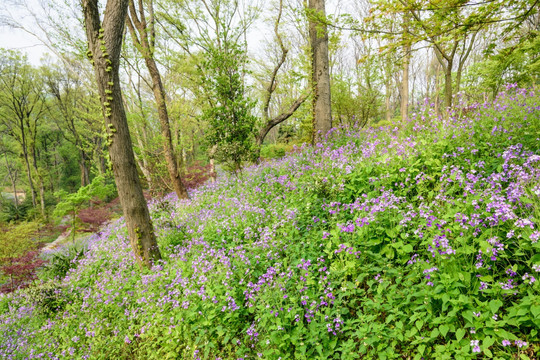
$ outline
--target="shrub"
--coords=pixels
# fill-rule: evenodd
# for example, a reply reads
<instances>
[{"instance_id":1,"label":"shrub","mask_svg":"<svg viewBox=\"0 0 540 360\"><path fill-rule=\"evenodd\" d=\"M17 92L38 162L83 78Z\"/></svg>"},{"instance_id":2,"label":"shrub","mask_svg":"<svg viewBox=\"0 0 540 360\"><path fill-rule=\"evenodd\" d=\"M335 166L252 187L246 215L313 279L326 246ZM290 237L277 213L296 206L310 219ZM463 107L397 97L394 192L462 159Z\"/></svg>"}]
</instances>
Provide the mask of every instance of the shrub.
<instances>
[{"instance_id":1,"label":"shrub","mask_svg":"<svg viewBox=\"0 0 540 360\"><path fill-rule=\"evenodd\" d=\"M0 270L5 277L7 277L8 281L0 287L0 292L10 292L29 286L37 277L36 272L45 262L39 258L39 251L29 251L24 254L16 257L10 257L1 261L0 266Z\"/></svg>"},{"instance_id":2,"label":"shrub","mask_svg":"<svg viewBox=\"0 0 540 360\"><path fill-rule=\"evenodd\" d=\"M40 272L40 277L47 279L63 279L71 269L75 269L78 263L84 256L88 249L85 244L76 242L74 243L68 244L57 250L45 254L45 256L47 263Z\"/></svg>"}]
</instances>

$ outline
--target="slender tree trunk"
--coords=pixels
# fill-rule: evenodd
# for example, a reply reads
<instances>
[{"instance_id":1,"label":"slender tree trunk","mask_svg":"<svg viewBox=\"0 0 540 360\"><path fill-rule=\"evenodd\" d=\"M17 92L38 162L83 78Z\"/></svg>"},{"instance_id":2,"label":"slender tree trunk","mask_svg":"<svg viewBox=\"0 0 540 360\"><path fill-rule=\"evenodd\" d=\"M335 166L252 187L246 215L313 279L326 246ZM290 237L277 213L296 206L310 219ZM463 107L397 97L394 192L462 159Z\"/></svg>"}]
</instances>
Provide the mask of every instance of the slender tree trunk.
<instances>
[{"instance_id":1,"label":"slender tree trunk","mask_svg":"<svg viewBox=\"0 0 540 360\"><path fill-rule=\"evenodd\" d=\"M391 98L390 83L389 78L387 78L385 84L385 102L386 116L386 120L388 123L391 119L391 101L390 103Z\"/></svg>"},{"instance_id":2,"label":"slender tree trunk","mask_svg":"<svg viewBox=\"0 0 540 360\"><path fill-rule=\"evenodd\" d=\"M469 56L472 50L478 32L474 32L472 36L469 43L469 45L467 48L466 37L463 41L464 50L460 56L457 70L456 75L456 92L460 91L461 80L463 68L467 59Z\"/></svg>"},{"instance_id":3,"label":"slender tree trunk","mask_svg":"<svg viewBox=\"0 0 540 360\"><path fill-rule=\"evenodd\" d=\"M187 191L180 176L176 156L173 149L169 118L166 105L165 92L157 66L153 58L146 58L146 63L152 79L154 96L157 104L158 116L160 121L161 133L165 141L163 145L169 174L174 189L179 199L185 199L189 198Z\"/></svg>"},{"instance_id":4,"label":"slender tree trunk","mask_svg":"<svg viewBox=\"0 0 540 360\"><path fill-rule=\"evenodd\" d=\"M296 110L304 103L308 96L306 93L294 101L287 110L283 112L277 116L273 118L269 118L268 109L264 109L266 110L263 116L264 125L256 136L256 145L258 153L260 154L260 149L267 135L274 127L283 122L293 115Z\"/></svg>"},{"instance_id":5,"label":"slender tree trunk","mask_svg":"<svg viewBox=\"0 0 540 360\"><path fill-rule=\"evenodd\" d=\"M21 130L21 135L20 144L23 152L23 156L25 161L27 175L32 199L32 205L34 208L37 207L37 194L33 183L31 171L31 167L29 157L26 136L25 129L23 120L22 118L18 120L18 125L20 132Z\"/></svg>"},{"instance_id":6,"label":"slender tree trunk","mask_svg":"<svg viewBox=\"0 0 540 360\"><path fill-rule=\"evenodd\" d=\"M435 95L436 93L435 100L435 111L438 117L439 115L440 117L440 97L439 93L440 79L440 70L441 66L438 62L436 65L435 82Z\"/></svg>"},{"instance_id":7,"label":"slender tree trunk","mask_svg":"<svg viewBox=\"0 0 540 360\"><path fill-rule=\"evenodd\" d=\"M101 136L98 136L95 141L96 145L95 150L96 148L97 155L96 153L97 158L98 168L101 175L105 174L107 172L106 155L104 151L104 149Z\"/></svg>"},{"instance_id":8,"label":"slender tree trunk","mask_svg":"<svg viewBox=\"0 0 540 360\"><path fill-rule=\"evenodd\" d=\"M449 109L452 105L453 94L452 83L452 62L448 62L447 66L444 68L445 84L445 108Z\"/></svg>"},{"instance_id":9,"label":"slender tree trunk","mask_svg":"<svg viewBox=\"0 0 540 360\"><path fill-rule=\"evenodd\" d=\"M45 196L45 189L43 179L40 175L39 178L40 196L41 213L44 218L46 218Z\"/></svg>"},{"instance_id":10,"label":"slender tree trunk","mask_svg":"<svg viewBox=\"0 0 540 360\"><path fill-rule=\"evenodd\" d=\"M461 64L458 67L456 74L456 93L459 93L460 91L461 80L463 67Z\"/></svg>"},{"instance_id":11,"label":"slender tree trunk","mask_svg":"<svg viewBox=\"0 0 540 360\"><path fill-rule=\"evenodd\" d=\"M30 188L32 200L32 204L34 208L35 207L37 206L37 194L35 189L34 186L31 174L31 168L29 160L27 151L23 148L23 155L25 160L26 170Z\"/></svg>"},{"instance_id":12,"label":"slender tree trunk","mask_svg":"<svg viewBox=\"0 0 540 360\"><path fill-rule=\"evenodd\" d=\"M145 266L150 267L161 258L148 209L143 193L137 171L130 134L122 98L119 74L119 60L124 28L128 5L128 0L107 0L102 23L100 19L98 0L82 0L82 5L89 48L89 56L93 64L108 134L109 152L111 159L114 177L123 211L130 240L136 259Z\"/></svg>"},{"instance_id":13,"label":"slender tree trunk","mask_svg":"<svg viewBox=\"0 0 540 360\"><path fill-rule=\"evenodd\" d=\"M151 174L149 170L148 162L146 158L143 153L140 157L139 155L138 157L136 153L134 153L135 157L140 168L148 184L150 190L152 193L155 189L153 183ZM137 143L140 149L144 149L144 147L141 136L136 126L136 131L135 131Z\"/></svg>"},{"instance_id":14,"label":"slender tree trunk","mask_svg":"<svg viewBox=\"0 0 540 360\"><path fill-rule=\"evenodd\" d=\"M6 167L8 171L8 175L12 184L13 193L14 193L15 208L18 209L19 205L17 191L16 185L17 177L17 170L11 168L8 161L6 152L5 154L4 152L4 157L6 165Z\"/></svg>"},{"instance_id":15,"label":"slender tree trunk","mask_svg":"<svg viewBox=\"0 0 540 360\"><path fill-rule=\"evenodd\" d=\"M89 170L87 165L88 157L84 151L80 150L80 157L79 164L81 175L81 187L83 187L89 184L90 183L89 178Z\"/></svg>"},{"instance_id":16,"label":"slender tree trunk","mask_svg":"<svg viewBox=\"0 0 540 360\"><path fill-rule=\"evenodd\" d=\"M17 192L16 181L12 181L12 186L14 194L15 208L18 209L19 205L18 196Z\"/></svg>"},{"instance_id":17,"label":"slender tree trunk","mask_svg":"<svg viewBox=\"0 0 540 360\"><path fill-rule=\"evenodd\" d=\"M173 148L169 117L166 102L166 95L159 70L154 59L154 47L155 35L153 27L153 11L151 2L148 3L148 8L150 12L150 17L148 22L147 22L141 0L139 4L138 14L133 0L129 0L129 10L130 16L127 23L134 44L144 59L152 81L152 88L157 107L160 124L161 133L164 139L163 145L169 176L175 191L179 199L185 199L190 198L179 173L177 160Z\"/></svg>"},{"instance_id":18,"label":"slender tree trunk","mask_svg":"<svg viewBox=\"0 0 540 360\"><path fill-rule=\"evenodd\" d=\"M401 113L402 121L406 120L408 116L409 91L409 74L410 52L411 48L410 45L406 45L404 48L403 72L402 76L401 93Z\"/></svg>"},{"instance_id":19,"label":"slender tree trunk","mask_svg":"<svg viewBox=\"0 0 540 360\"><path fill-rule=\"evenodd\" d=\"M316 18L325 17L325 0L309 0L308 6L311 11L309 22L309 32L311 48L312 64L313 107L313 127L312 142L315 143L323 139L326 134L332 127L331 101L329 64L327 24Z\"/></svg>"},{"instance_id":20,"label":"slender tree trunk","mask_svg":"<svg viewBox=\"0 0 540 360\"><path fill-rule=\"evenodd\" d=\"M40 201L41 215L45 218L46 214L45 211L44 190L44 185L43 178L38 167L37 160L37 156L35 144L35 138L31 143L31 148L32 162L37 178L39 186L40 196Z\"/></svg>"}]
</instances>

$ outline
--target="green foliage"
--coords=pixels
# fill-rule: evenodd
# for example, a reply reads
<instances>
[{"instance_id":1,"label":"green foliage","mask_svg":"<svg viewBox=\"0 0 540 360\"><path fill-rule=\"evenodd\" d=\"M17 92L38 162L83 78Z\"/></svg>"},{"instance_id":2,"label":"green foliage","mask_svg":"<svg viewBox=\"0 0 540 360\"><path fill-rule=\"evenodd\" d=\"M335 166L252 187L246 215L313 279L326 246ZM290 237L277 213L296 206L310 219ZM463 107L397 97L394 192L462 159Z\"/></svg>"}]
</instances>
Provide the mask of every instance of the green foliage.
<instances>
[{"instance_id":1,"label":"green foliage","mask_svg":"<svg viewBox=\"0 0 540 360\"><path fill-rule=\"evenodd\" d=\"M49 253L45 256L47 263L39 273L39 277L46 280L53 279L63 279L71 269L76 268L78 261L83 258L85 254L88 250L86 245L83 243L76 242L74 243L64 245L60 250Z\"/></svg>"},{"instance_id":2,"label":"green foliage","mask_svg":"<svg viewBox=\"0 0 540 360\"><path fill-rule=\"evenodd\" d=\"M79 211L93 199L97 198L103 200L115 192L115 186L112 184L108 184L104 176L98 174L89 185L82 187L75 193L69 194L64 191L58 191L55 195L62 200L57 204L53 214L56 217L60 219L67 215L71 216L72 235L74 238L76 229L80 224L77 216Z\"/></svg>"},{"instance_id":3,"label":"green foliage","mask_svg":"<svg viewBox=\"0 0 540 360\"><path fill-rule=\"evenodd\" d=\"M291 151L294 147L292 145L280 144L269 144L267 145L263 145L261 148L261 157L264 159L269 159L280 158L286 155L286 153Z\"/></svg>"},{"instance_id":4,"label":"green foliage","mask_svg":"<svg viewBox=\"0 0 540 360\"><path fill-rule=\"evenodd\" d=\"M212 105L204 109L201 118L209 123L209 128L206 134L206 141L209 147L217 145L216 158L220 161L225 162L233 172L241 171L243 162L251 160L254 155L254 128L257 118L251 114L256 103L246 98L244 81L246 61L246 53L238 44L227 41L221 48L213 46L208 49L204 63L204 67L206 72L203 81L203 86L206 90Z\"/></svg>"},{"instance_id":5,"label":"green foliage","mask_svg":"<svg viewBox=\"0 0 540 360\"><path fill-rule=\"evenodd\" d=\"M3 261L19 257L31 250L35 249L37 244L33 239L38 230L38 223L34 222L25 222L15 225L11 225L4 229L0 229L0 261Z\"/></svg>"},{"instance_id":6,"label":"green foliage","mask_svg":"<svg viewBox=\"0 0 540 360\"><path fill-rule=\"evenodd\" d=\"M64 295L61 286L53 281L42 283L26 289L22 292L22 296L30 303L36 307L36 314L40 316L53 316L64 309L68 300Z\"/></svg>"},{"instance_id":7,"label":"green foliage","mask_svg":"<svg viewBox=\"0 0 540 360\"><path fill-rule=\"evenodd\" d=\"M338 75L332 79L331 94L332 108L333 116L339 124L354 124L355 119L358 115L359 109L359 98L353 90L355 84L351 80L351 79Z\"/></svg>"},{"instance_id":8,"label":"green foliage","mask_svg":"<svg viewBox=\"0 0 540 360\"><path fill-rule=\"evenodd\" d=\"M514 45L499 49L497 53L484 59L484 60L471 65L466 75L467 87L468 92L481 92L488 88L491 97L495 97L497 93L501 90L504 84L510 83L514 83L521 87L524 87L540 83L540 58L538 55L540 52L540 36L538 31L533 31Z\"/></svg>"},{"instance_id":9,"label":"green foliage","mask_svg":"<svg viewBox=\"0 0 540 360\"><path fill-rule=\"evenodd\" d=\"M16 205L15 202L10 199L6 199L0 198L0 222L8 223L22 221L28 219L28 213L32 206L30 199L27 196L24 201Z\"/></svg>"}]
</instances>

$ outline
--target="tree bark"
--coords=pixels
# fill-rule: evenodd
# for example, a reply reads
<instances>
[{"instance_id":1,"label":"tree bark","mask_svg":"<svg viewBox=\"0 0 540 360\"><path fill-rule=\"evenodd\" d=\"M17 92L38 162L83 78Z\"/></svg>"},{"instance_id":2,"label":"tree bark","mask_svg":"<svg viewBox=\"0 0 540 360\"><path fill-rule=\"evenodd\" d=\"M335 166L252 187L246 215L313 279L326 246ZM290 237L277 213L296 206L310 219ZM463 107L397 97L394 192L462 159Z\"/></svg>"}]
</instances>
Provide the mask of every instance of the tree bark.
<instances>
[{"instance_id":1,"label":"tree bark","mask_svg":"<svg viewBox=\"0 0 540 360\"><path fill-rule=\"evenodd\" d=\"M135 46L143 57L152 80L152 88L157 107L160 124L161 133L164 139L163 145L168 172L174 189L179 199L186 199L190 197L184 185L179 172L177 160L173 148L169 117L166 102L166 96L160 73L154 58L154 45L155 35L153 29L153 14L151 2L149 6L150 10L150 22L147 23L143 8L139 7L139 15L137 15L137 11L133 0L129 0L129 7L130 17L127 22L133 42ZM142 7L142 2L138 5Z\"/></svg>"},{"instance_id":2,"label":"tree bark","mask_svg":"<svg viewBox=\"0 0 540 360\"><path fill-rule=\"evenodd\" d=\"M401 90L401 104L400 108L402 121L406 120L408 116L409 90L409 70L410 56L411 46L409 42L405 39L406 44L404 48L403 68ZM408 28L408 24L407 19L404 19L404 36L407 36Z\"/></svg>"},{"instance_id":3,"label":"tree bark","mask_svg":"<svg viewBox=\"0 0 540 360\"><path fill-rule=\"evenodd\" d=\"M19 204L16 185L17 179L17 172L19 172L15 169L12 169L8 161L6 152L5 154L4 152L4 157L6 165L6 168L8 172L8 177L9 177L12 184L13 191L14 195L15 208L18 209L19 205Z\"/></svg>"},{"instance_id":4,"label":"tree bark","mask_svg":"<svg viewBox=\"0 0 540 360\"><path fill-rule=\"evenodd\" d=\"M309 21L309 31L312 61L312 75L313 99L313 125L312 142L315 143L323 139L326 134L332 127L331 102L329 66L328 41L328 35L326 23L317 18L325 17L325 0L309 0L308 6L311 11Z\"/></svg>"},{"instance_id":5,"label":"tree bark","mask_svg":"<svg viewBox=\"0 0 540 360\"><path fill-rule=\"evenodd\" d=\"M406 120L408 116L409 91L409 69L410 49L409 45L405 47L405 54L403 64L403 69L401 89L401 111L402 121Z\"/></svg>"},{"instance_id":6,"label":"tree bark","mask_svg":"<svg viewBox=\"0 0 540 360\"><path fill-rule=\"evenodd\" d=\"M266 121L265 125L260 129L259 133L256 137L256 144L259 149L269 131L274 127L288 119L301 105L307 98L309 96L304 94L297 99L289 108L289 109L283 112L279 115L271 119L265 117Z\"/></svg>"},{"instance_id":7,"label":"tree bark","mask_svg":"<svg viewBox=\"0 0 540 360\"><path fill-rule=\"evenodd\" d=\"M452 68L453 62L449 61L444 69L445 85L445 108L447 109L451 107L452 105L453 94L452 81Z\"/></svg>"},{"instance_id":8,"label":"tree bark","mask_svg":"<svg viewBox=\"0 0 540 360\"><path fill-rule=\"evenodd\" d=\"M89 50L88 54L93 65L98 86L108 137L109 152L112 164L112 168L122 207L131 244L138 262L142 265L150 267L161 258L148 209L143 193L137 171L130 134L122 98L119 75L119 60L128 5L128 0L108 0L106 5L102 23L100 23L98 0L82 0L82 5Z\"/></svg>"},{"instance_id":9,"label":"tree bark","mask_svg":"<svg viewBox=\"0 0 540 360\"><path fill-rule=\"evenodd\" d=\"M466 37L464 40L463 47L463 51L459 59L458 66L456 74L456 92L460 92L461 81L463 68L465 63L471 52L478 32L473 33L473 34L468 47L466 45Z\"/></svg>"},{"instance_id":10,"label":"tree bark","mask_svg":"<svg viewBox=\"0 0 540 360\"><path fill-rule=\"evenodd\" d=\"M148 162L145 155L143 153L139 156L135 153L134 152L135 158L148 184L149 189L151 193L155 190L152 179L151 174L149 170ZM143 140L142 142L142 137L137 128L138 127L135 127L136 131L135 131L137 143L142 153L142 149L144 148Z\"/></svg>"},{"instance_id":11,"label":"tree bark","mask_svg":"<svg viewBox=\"0 0 540 360\"><path fill-rule=\"evenodd\" d=\"M435 83L435 94L436 92L435 101L435 111L438 117L441 115L440 108L440 98L439 93L440 73L440 68L443 66L439 63L436 64Z\"/></svg>"},{"instance_id":12,"label":"tree bark","mask_svg":"<svg viewBox=\"0 0 540 360\"><path fill-rule=\"evenodd\" d=\"M28 178L31 195L32 200L32 204L34 208L37 206L37 195L33 182L31 174L31 170L30 163L28 158L28 154L27 150L23 147L23 156L25 161L27 176Z\"/></svg>"},{"instance_id":13,"label":"tree bark","mask_svg":"<svg viewBox=\"0 0 540 360\"><path fill-rule=\"evenodd\" d=\"M79 160L79 164L81 175L81 187L83 187L90 184L89 176L90 178L89 169L87 165L88 157L85 151L81 150L79 150L80 159Z\"/></svg>"},{"instance_id":14,"label":"tree bark","mask_svg":"<svg viewBox=\"0 0 540 360\"><path fill-rule=\"evenodd\" d=\"M391 113L390 98L391 100L390 85L388 81L387 81L385 85L385 114L386 114L385 118L387 122L390 122L391 118Z\"/></svg>"}]
</instances>

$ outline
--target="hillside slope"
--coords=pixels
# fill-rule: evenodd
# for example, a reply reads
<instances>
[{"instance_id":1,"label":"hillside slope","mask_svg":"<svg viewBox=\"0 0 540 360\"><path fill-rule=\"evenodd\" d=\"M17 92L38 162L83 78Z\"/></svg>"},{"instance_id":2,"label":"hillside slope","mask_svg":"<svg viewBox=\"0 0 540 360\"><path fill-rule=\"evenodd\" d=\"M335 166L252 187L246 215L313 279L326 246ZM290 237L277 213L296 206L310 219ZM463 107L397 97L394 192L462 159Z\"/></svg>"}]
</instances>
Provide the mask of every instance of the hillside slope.
<instances>
[{"instance_id":1,"label":"hillside slope","mask_svg":"<svg viewBox=\"0 0 540 360\"><path fill-rule=\"evenodd\" d=\"M226 178L193 191L191 201L177 201L172 195L150 206L165 261L148 271L137 268L121 220L91 240L90 251L64 279L0 298L0 359L56 358L113 359L420 359L535 358L539 350L540 304L538 274L540 270L540 98L530 90L509 88L491 104L479 104L456 110L447 118L437 118L430 107L417 112L407 124L382 128L334 129L325 143L299 148L297 153L247 169L242 176Z\"/></svg>"}]
</instances>

